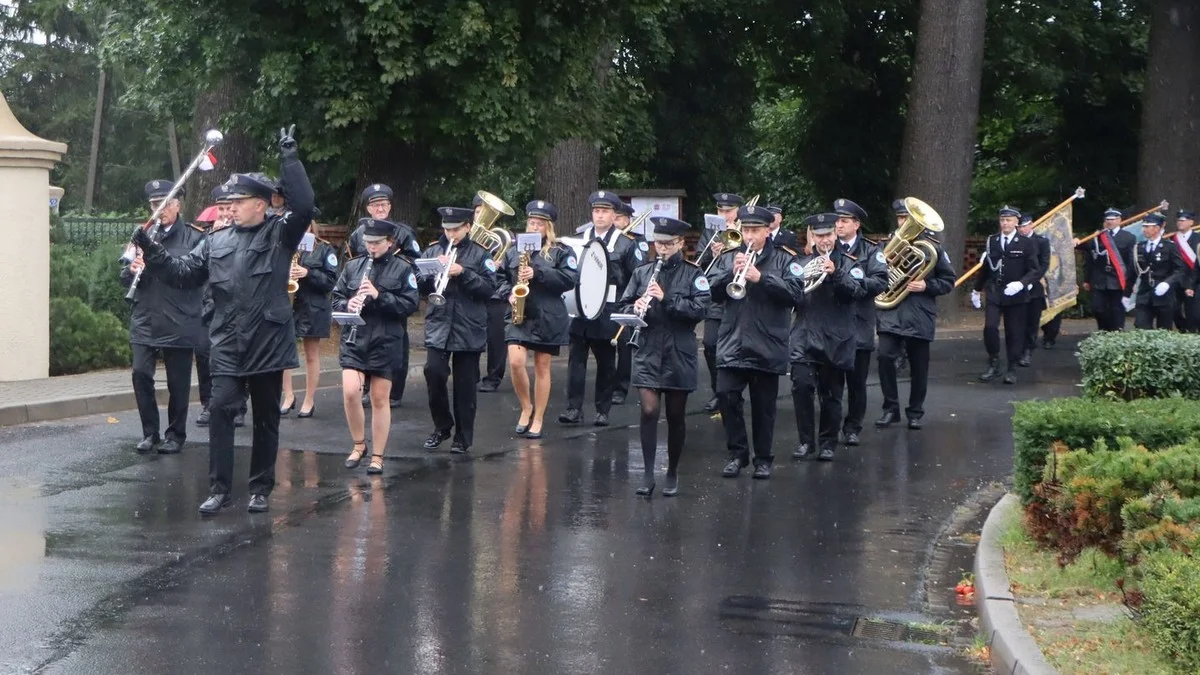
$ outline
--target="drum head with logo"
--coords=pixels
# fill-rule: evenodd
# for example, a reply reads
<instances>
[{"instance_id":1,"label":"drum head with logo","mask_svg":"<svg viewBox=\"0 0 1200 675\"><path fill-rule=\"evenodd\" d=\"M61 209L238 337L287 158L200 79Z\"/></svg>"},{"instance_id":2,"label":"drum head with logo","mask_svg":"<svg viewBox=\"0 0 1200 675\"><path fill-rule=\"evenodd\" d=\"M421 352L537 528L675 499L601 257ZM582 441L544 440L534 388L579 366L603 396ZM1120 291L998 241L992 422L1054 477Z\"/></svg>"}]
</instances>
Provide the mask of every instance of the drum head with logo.
<instances>
[{"instance_id":1,"label":"drum head with logo","mask_svg":"<svg viewBox=\"0 0 1200 675\"><path fill-rule=\"evenodd\" d=\"M608 289L608 251L601 240L592 240L583 247L579 260L578 281L574 294L576 315L589 320L595 319L602 315L607 301Z\"/></svg>"}]
</instances>

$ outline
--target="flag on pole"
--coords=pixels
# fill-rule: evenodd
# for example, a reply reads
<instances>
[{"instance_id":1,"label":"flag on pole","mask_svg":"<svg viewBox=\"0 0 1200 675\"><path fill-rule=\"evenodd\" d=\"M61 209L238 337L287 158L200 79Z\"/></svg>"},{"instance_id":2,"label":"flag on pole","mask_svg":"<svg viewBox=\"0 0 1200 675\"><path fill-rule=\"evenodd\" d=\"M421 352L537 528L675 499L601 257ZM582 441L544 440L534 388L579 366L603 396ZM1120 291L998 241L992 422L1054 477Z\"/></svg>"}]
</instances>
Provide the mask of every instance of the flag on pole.
<instances>
[{"instance_id":1,"label":"flag on pole","mask_svg":"<svg viewBox=\"0 0 1200 675\"><path fill-rule=\"evenodd\" d=\"M1035 231L1047 237L1050 242L1050 260L1046 274L1042 282L1045 286L1047 306L1040 316L1039 326L1045 324L1062 312L1075 305L1078 295L1075 252L1072 233L1073 205L1068 201L1047 217Z\"/></svg>"},{"instance_id":2,"label":"flag on pole","mask_svg":"<svg viewBox=\"0 0 1200 675\"><path fill-rule=\"evenodd\" d=\"M204 156L201 160L197 168L202 171L209 171L215 168L217 164L217 158L214 153L210 150Z\"/></svg>"}]
</instances>

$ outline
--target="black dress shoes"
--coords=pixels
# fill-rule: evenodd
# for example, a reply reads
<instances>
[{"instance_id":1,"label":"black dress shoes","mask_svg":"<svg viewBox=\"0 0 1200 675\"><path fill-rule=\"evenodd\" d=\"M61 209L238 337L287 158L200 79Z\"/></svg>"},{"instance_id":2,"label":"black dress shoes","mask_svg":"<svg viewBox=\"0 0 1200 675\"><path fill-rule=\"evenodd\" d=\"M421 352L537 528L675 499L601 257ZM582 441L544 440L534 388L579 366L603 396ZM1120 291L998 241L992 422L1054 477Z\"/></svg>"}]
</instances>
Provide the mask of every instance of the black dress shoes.
<instances>
[{"instance_id":1,"label":"black dress shoes","mask_svg":"<svg viewBox=\"0 0 1200 675\"><path fill-rule=\"evenodd\" d=\"M157 436L148 436L138 443L136 447L137 452L142 453L147 453L153 451L155 446L160 442L160 438Z\"/></svg>"},{"instance_id":2,"label":"black dress shoes","mask_svg":"<svg viewBox=\"0 0 1200 675\"><path fill-rule=\"evenodd\" d=\"M173 439L168 439L157 448L157 454L178 454L181 450L181 443Z\"/></svg>"},{"instance_id":3,"label":"black dress shoes","mask_svg":"<svg viewBox=\"0 0 1200 675\"><path fill-rule=\"evenodd\" d=\"M389 399L389 409L396 409L402 407L402 401L399 399Z\"/></svg>"},{"instance_id":4,"label":"black dress shoes","mask_svg":"<svg viewBox=\"0 0 1200 675\"><path fill-rule=\"evenodd\" d=\"M675 497L678 493L678 478L676 474L667 473L665 480L665 484L661 494L665 497Z\"/></svg>"},{"instance_id":5,"label":"black dress shoes","mask_svg":"<svg viewBox=\"0 0 1200 675\"><path fill-rule=\"evenodd\" d=\"M1050 339L1043 339L1042 343L1042 347L1048 350L1053 349L1055 345L1055 341Z\"/></svg>"},{"instance_id":6,"label":"black dress shoes","mask_svg":"<svg viewBox=\"0 0 1200 675\"><path fill-rule=\"evenodd\" d=\"M619 393L615 393L612 395L611 402L614 405L622 405L626 402L627 394Z\"/></svg>"},{"instance_id":7,"label":"black dress shoes","mask_svg":"<svg viewBox=\"0 0 1200 675\"><path fill-rule=\"evenodd\" d=\"M835 452L834 448L830 446L827 446L820 449L817 459L821 461L831 461L834 457Z\"/></svg>"},{"instance_id":8,"label":"black dress shoes","mask_svg":"<svg viewBox=\"0 0 1200 675\"><path fill-rule=\"evenodd\" d=\"M792 458L796 460L802 460L807 459L814 454L810 445L808 444L800 444L792 454Z\"/></svg>"},{"instance_id":9,"label":"black dress shoes","mask_svg":"<svg viewBox=\"0 0 1200 675\"><path fill-rule=\"evenodd\" d=\"M1011 385L1016 383L1017 379L1016 375L1014 371L1010 369L1005 373L1003 377L1002 382L1007 385Z\"/></svg>"},{"instance_id":10,"label":"black dress shoes","mask_svg":"<svg viewBox=\"0 0 1200 675\"><path fill-rule=\"evenodd\" d=\"M370 408L371 404L370 395L368 394L363 394L362 399L362 404L364 408Z\"/></svg>"},{"instance_id":11,"label":"black dress shoes","mask_svg":"<svg viewBox=\"0 0 1200 675\"><path fill-rule=\"evenodd\" d=\"M762 464L755 466L752 476L754 480L768 480L771 476L771 465Z\"/></svg>"},{"instance_id":12,"label":"black dress shoes","mask_svg":"<svg viewBox=\"0 0 1200 675\"><path fill-rule=\"evenodd\" d=\"M901 418L897 411L888 410L884 412L882 416L878 419L874 423L877 428L885 428L890 426L893 424L900 422Z\"/></svg>"},{"instance_id":13,"label":"black dress shoes","mask_svg":"<svg viewBox=\"0 0 1200 675\"><path fill-rule=\"evenodd\" d=\"M1021 356L1018 361L1018 366L1023 367L1029 367L1031 364L1031 354L1027 349Z\"/></svg>"},{"instance_id":14,"label":"black dress shoes","mask_svg":"<svg viewBox=\"0 0 1200 675\"><path fill-rule=\"evenodd\" d=\"M500 384L487 381L481 381L478 386L477 390L482 393L493 393L497 391Z\"/></svg>"},{"instance_id":15,"label":"black dress shoes","mask_svg":"<svg viewBox=\"0 0 1200 675\"><path fill-rule=\"evenodd\" d=\"M908 429L913 430L920 430L923 425L921 418L910 418L907 423Z\"/></svg>"},{"instance_id":16,"label":"black dress shoes","mask_svg":"<svg viewBox=\"0 0 1200 675\"><path fill-rule=\"evenodd\" d=\"M609 421L607 413L597 413L595 418L593 424L598 427L605 427L609 425Z\"/></svg>"},{"instance_id":17,"label":"black dress shoes","mask_svg":"<svg viewBox=\"0 0 1200 675\"><path fill-rule=\"evenodd\" d=\"M722 472L723 477L738 477L743 466L739 460L733 459L726 464Z\"/></svg>"},{"instance_id":18,"label":"black dress shoes","mask_svg":"<svg viewBox=\"0 0 1200 675\"><path fill-rule=\"evenodd\" d=\"M450 438L451 434L450 430L435 430L424 442L423 447L428 450L432 450L438 448L446 439Z\"/></svg>"},{"instance_id":19,"label":"black dress shoes","mask_svg":"<svg viewBox=\"0 0 1200 675\"><path fill-rule=\"evenodd\" d=\"M245 422L246 412L241 410L234 418L234 424L235 428L240 428L245 426Z\"/></svg>"},{"instance_id":20,"label":"black dress shoes","mask_svg":"<svg viewBox=\"0 0 1200 675\"><path fill-rule=\"evenodd\" d=\"M451 447L450 452L454 454L469 454L469 448L465 444L460 441L455 441Z\"/></svg>"},{"instance_id":21,"label":"black dress shoes","mask_svg":"<svg viewBox=\"0 0 1200 675\"><path fill-rule=\"evenodd\" d=\"M849 432L844 434L845 440L845 444L849 446L860 446L860 439L858 434L854 432Z\"/></svg>"},{"instance_id":22,"label":"black dress shoes","mask_svg":"<svg viewBox=\"0 0 1200 675\"><path fill-rule=\"evenodd\" d=\"M232 500L228 494L211 494L198 508L200 515L215 515L222 509L232 505Z\"/></svg>"},{"instance_id":23,"label":"black dress shoes","mask_svg":"<svg viewBox=\"0 0 1200 675\"><path fill-rule=\"evenodd\" d=\"M989 358L989 365L987 370L979 376L979 380L983 382L989 382L1001 376L999 368L999 360L996 356Z\"/></svg>"},{"instance_id":24,"label":"black dress shoes","mask_svg":"<svg viewBox=\"0 0 1200 675\"><path fill-rule=\"evenodd\" d=\"M581 410L572 408L567 410L558 417L558 422L565 424L578 424L582 419Z\"/></svg>"},{"instance_id":25,"label":"black dress shoes","mask_svg":"<svg viewBox=\"0 0 1200 675\"><path fill-rule=\"evenodd\" d=\"M211 416L210 412L207 407L204 407L195 422L197 427L208 427L210 423Z\"/></svg>"},{"instance_id":26,"label":"black dress shoes","mask_svg":"<svg viewBox=\"0 0 1200 675\"><path fill-rule=\"evenodd\" d=\"M257 513L267 512L269 509L268 499L266 495L258 494L253 494L250 498L247 508L248 512Z\"/></svg>"},{"instance_id":27,"label":"black dress shoes","mask_svg":"<svg viewBox=\"0 0 1200 675\"><path fill-rule=\"evenodd\" d=\"M719 398L714 396L706 403L703 409L705 413L712 414L718 412L719 408Z\"/></svg>"},{"instance_id":28,"label":"black dress shoes","mask_svg":"<svg viewBox=\"0 0 1200 675\"><path fill-rule=\"evenodd\" d=\"M652 495L655 486L655 482L653 474L644 476L642 485L636 489L636 494L640 496L644 496L648 497Z\"/></svg>"}]
</instances>

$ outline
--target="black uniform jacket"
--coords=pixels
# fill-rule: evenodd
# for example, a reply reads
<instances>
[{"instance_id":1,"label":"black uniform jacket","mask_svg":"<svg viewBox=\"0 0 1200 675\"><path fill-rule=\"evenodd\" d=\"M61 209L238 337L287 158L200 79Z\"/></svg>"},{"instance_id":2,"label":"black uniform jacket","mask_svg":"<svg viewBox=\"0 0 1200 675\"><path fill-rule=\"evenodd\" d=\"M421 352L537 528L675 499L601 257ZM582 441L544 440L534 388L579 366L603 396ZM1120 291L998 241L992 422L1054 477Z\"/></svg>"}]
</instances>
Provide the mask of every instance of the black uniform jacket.
<instances>
[{"instance_id":1,"label":"black uniform jacket","mask_svg":"<svg viewBox=\"0 0 1200 675\"><path fill-rule=\"evenodd\" d=\"M171 256L163 246L151 246L145 259L161 270L163 277L197 288L208 281L215 308L210 329L211 347L211 371L214 376L245 376L294 368L298 366L292 310L287 290L291 259L311 220L313 192L304 168L294 150L284 150L281 165L281 186L291 211L275 215L252 227L231 226L211 234L183 258Z\"/></svg>"},{"instance_id":2,"label":"black uniform jacket","mask_svg":"<svg viewBox=\"0 0 1200 675\"><path fill-rule=\"evenodd\" d=\"M298 264L308 270L308 275L298 280L299 287L293 298L293 307L297 337L309 337L326 338L330 336L331 308L330 293L334 287L338 276L338 261L336 251L329 243L319 240L314 243L313 251L302 253Z\"/></svg>"},{"instance_id":3,"label":"black uniform jacket","mask_svg":"<svg viewBox=\"0 0 1200 675\"><path fill-rule=\"evenodd\" d=\"M1148 252L1150 241L1144 241L1136 245L1135 273L1140 282L1138 286L1136 304L1157 307L1167 307L1174 306L1176 292L1191 287L1191 276L1174 241L1162 237L1153 253ZM1166 282L1171 287L1163 296L1155 295L1155 287L1162 282Z\"/></svg>"},{"instance_id":4,"label":"black uniform jacket","mask_svg":"<svg viewBox=\"0 0 1200 675\"><path fill-rule=\"evenodd\" d=\"M371 281L380 294L375 298L367 298L359 314L365 322L355 330L355 345L346 345L344 339L340 349L339 362L342 368L367 372L385 373L393 370L396 358L401 354L407 318L418 310L419 300L418 286L412 265L405 258L388 253L374 260L370 274ZM332 308L340 312L348 311L347 303L357 294L368 258L364 256L347 262L332 292ZM343 335L352 328L344 327Z\"/></svg>"},{"instance_id":5,"label":"black uniform jacket","mask_svg":"<svg viewBox=\"0 0 1200 675\"><path fill-rule=\"evenodd\" d=\"M1181 262L1185 265L1186 279L1190 285L1182 285L1177 293L1177 299L1185 301L1181 291L1196 287L1196 276L1200 271L1200 264L1195 264L1198 256L1197 248L1200 247L1200 232L1192 231L1185 237L1181 238L1178 232L1169 236L1170 240L1174 242L1179 250ZM1187 247L1192 253L1191 260L1193 264L1189 266L1183 248ZM1164 235L1164 239L1169 238Z\"/></svg>"},{"instance_id":6,"label":"black uniform jacket","mask_svg":"<svg viewBox=\"0 0 1200 675\"><path fill-rule=\"evenodd\" d=\"M718 368L743 368L778 374L786 374L789 354L789 324L793 307L802 312L807 300L803 290L803 268L794 252L789 249L773 246L769 239L754 264L763 275L758 283L746 283L747 295L741 300L729 299L726 287L734 277L733 264L738 250L723 253L707 276L713 298L727 304L718 332L716 361Z\"/></svg>"},{"instance_id":7,"label":"black uniform jacket","mask_svg":"<svg viewBox=\"0 0 1200 675\"><path fill-rule=\"evenodd\" d=\"M602 239L608 250L608 296L611 300L597 319L589 321L581 317L573 318L570 325L570 334L592 340L611 340L617 331L617 325L608 318L617 306L617 301L632 275L633 270L648 259L649 248L645 241L640 241L634 236L621 233L613 226ZM594 237L594 229L590 226L582 232L581 236L586 242Z\"/></svg>"},{"instance_id":8,"label":"black uniform jacket","mask_svg":"<svg viewBox=\"0 0 1200 675\"><path fill-rule=\"evenodd\" d=\"M886 333L928 341L934 340L936 323L936 297L953 292L956 274L950 259L942 248L938 246L938 259L934 268L925 279L926 289L919 293L910 292L895 308L887 310L877 310L877 328L879 333Z\"/></svg>"},{"instance_id":9,"label":"black uniform jacket","mask_svg":"<svg viewBox=\"0 0 1200 675\"><path fill-rule=\"evenodd\" d=\"M787 247L799 253L801 251L802 245L796 233L781 227L772 239L774 245Z\"/></svg>"},{"instance_id":10,"label":"black uniform jacket","mask_svg":"<svg viewBox=\"0 0 1200 675\"><path fill-rule=\"evenodd\" d=\"M1125 291L1127 295L1132 292L1132 288L1136 275L1134 268L1133 252L1136 244L1136 236L1123 230L1103 232L1097 237L1076 247L1083 253L1084 269L1084 279L1091 285L1092 290ZM1121 288L1114 265L1119 263L1123 266L1126 288ZM1109 241L1118 257L1118 261L1111 260L1108 250L1104 243L1105 238Z\"/></svg>"},{"instance_id":11,"label":"black uniform jacket","mask_svg":"<svg viewBox=\"0 0 1200 675\"><path fill-rule=\"evenodd\" d=\"M807 363L826 364L842 370L853 370L858 343L854 305L865 298L873 300L876 294L869 289L865 277L854 273L857 261L844 254L839 244L835 246L829 257L835 263L835 271L827 276L822 283L807 295L807 304L802 309L798 307L791 325L789 361L793 363ZM802 256L797 263L803 267L817 255Z\"/></svg>"},{"instance_id":12,"label":"black uniform jacket","mask_svg":"<svg viewBox=\"0 0 1200 675\"><path fill-rule=\"evenodd\" d=\"M874 302L876 296L888 287L888 266L880 247L866 239L859 233L850 250L845 252L850 260L849 272L854 280L859 281L866 290L867 295L855 301L854 308L857 349L870 351L875 349L876 308ZM842 247L840 241L835 246Z\"/></svg>"},{"instance_id":13,"label":"black uniform jacket","mask_svg":"<svg viewBox=\"0 0 1200 675\"><path fill-rule=\"evenodd\" d=\"M717 267L713 263L713 256L710 244L715 234L720 231L706 226L697 245L704 248L698 250L697 263L702 269L712 271ZM706 319L719 321L723 315L723 300L717 298L714 294ZM799 250L794 248L791 250Z\"/></svg>"},{"instance_id":14,"label":"black uniform jacket","mask_svg":"<svg viewBox=\"0 0 1200 675\"><path fill-rule=\"evenodd\" d=\"M145 268L142 274L132 306L129 328L131 343L153 347L201 348L207 339L207 331L202 320L203 308L203 289L169 279L161 268ZM205 232L177 219L165 235L160 227L156 236L168 253L174 256L184 256L206 238ZM130 287L134 275L125 267L121 271L120 280L123 286Z\"/></svg>"},{"instance_id":15,"label":"black uniform jacket","mask_svg":"<svg viewBox=\"0 0 1200 675\"><path fill-rule=\"evenodd\" d=\"M421 254L421 249L413 230L409 225L402 223L396 223L396 231L393 244L387 252L393 254L398 252L412 261ZM358 226L347 239L346 247L349 257L358 258L367 255L363 236L365 226Z\"/></svg>"},{"instance_id":16,"label":"black uniform jacket","mask_svg":"<svg viewBox=\"0 0 1200 675\"><path fill-rule=\"evenodd\" d=\"M648 325L641 330L633 356L631 381L633 386L652 389L693 391L697 388L698 356L695 326L707 316L711 298L708 280L699 266L684 260L682 253L677 253L664 261L656 281L663 290L664 299L651 301L644 318ZM647 263L636 269L621 298L621 312L634 313L634 303L645 294L656 263Z\"/></svg>"},{"instance_id":17,"label":"black uniform jacket","mask_svg":"<svg viewBox=\"0 0 1200 675\"><path fill-rule=\"evenodd\" d=\"M530 292L525 298L523 322L519 325L513 325L511 306L506 316L505 340L551 346L568 345L570 320L562 294L576 287L578 262L573 250L563 244L555 244L544 253L531 254L530 263L535 275L528 283ZM520 252L513 248L506 253L504 265L499 272L500 279L498 295L506 301L518 281L518 275Z\"/></svg>"},{"instance_id":18,"label":"black uniform jacket","mask_svg":"<svg viewBox=\"0 0 1200 675\"><path fill-rule=\"evenodd\" d=\"M1015 233L1006 250L1001 247L1001 234L992 234L987 240L981 259L983 263L980 273L976 275L974 287L976 291L987 289L987 303L1003 306L1023 304L1029 302L1029 288L1040 279L1044 272L1039 256L1038 245L1030 238L1023 237ZM1004 295L1004 288L1012 281L1020 281L1023 288L1013 296Z\"/></svg>"},{"instance_id":19,"label":"black uniform jacket","mask_svg":"<svg viewBox=\"0 0 1200 675\"><path fill-rule=\"evenodd\" d=\"M463 267L462 274L450 278L444 291L445 303L439 307L427 302L425 318L425 347L446 351L481 352L485 350L487 341L487 301L495 291L498 281L495 264L488 250L465 237L456 247L457 253L455 262ZM438 242L426 249L420 257L431 258L446 254L448 239L443 235ZM433 293L436 287L437 275L428 275L418 279L422 296Z\"/></svg>"},{"instance_id":20,"label":"black uniform jacket","mask_svg":"<svg viewBox=\"0 0 1200 675\"><path fill-rule=\"evenodd\" d=\"M1047 295L1044 283L1045 277L1049 269L1051 252L1051 246L1049 238L1043 235L1034 232L1030 238L1037 244L1040 268L1039 274L1029 290L1029 299L1034 300L1043 298Z\"/></svg>"}]
</instances>

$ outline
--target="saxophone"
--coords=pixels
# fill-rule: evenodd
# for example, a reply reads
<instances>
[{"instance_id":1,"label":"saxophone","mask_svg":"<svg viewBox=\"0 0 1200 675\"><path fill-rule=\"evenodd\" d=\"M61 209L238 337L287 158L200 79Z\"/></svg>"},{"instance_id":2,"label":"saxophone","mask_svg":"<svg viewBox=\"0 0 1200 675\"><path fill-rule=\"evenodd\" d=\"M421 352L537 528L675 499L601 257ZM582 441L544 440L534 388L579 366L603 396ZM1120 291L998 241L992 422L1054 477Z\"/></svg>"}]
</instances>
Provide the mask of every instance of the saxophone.
<instances>
[{"instance_id":1,"label":"saxophone","mask_svg":"<svg viewBox=\"0 0 1200 675\"><path fill-rule=\"evenodd\" d=\"M288 294L295 294L299 288L298 280L289 278L287 289ZM300 255L299 251L296 251L293 256L291 263L291 267L296 267L299 263Z\"/></svg>"},{"instance_id":2,"label":"saxophone","mask_svg":"<svg viewBox=\"0 0 1200 675\"><path fill-rule=\"evenodd\" d=\"M512 321L513 325L521 325L525 317L525 300L530 291L528 282L521 282L513 286L512 292L515 299L513 310L513 316ZM530 263L530 255L528 251L522 251L519 258L518 271L523 268L528 267Z\"/></svg>"}]
</instances>

